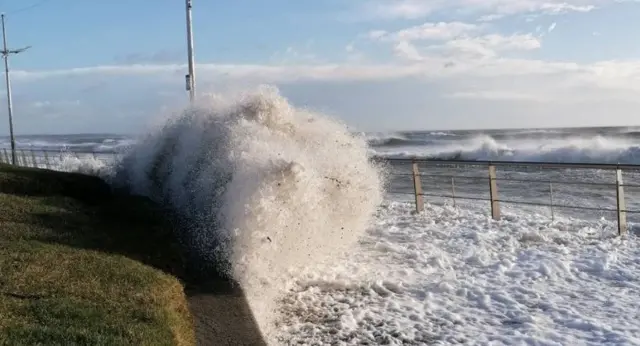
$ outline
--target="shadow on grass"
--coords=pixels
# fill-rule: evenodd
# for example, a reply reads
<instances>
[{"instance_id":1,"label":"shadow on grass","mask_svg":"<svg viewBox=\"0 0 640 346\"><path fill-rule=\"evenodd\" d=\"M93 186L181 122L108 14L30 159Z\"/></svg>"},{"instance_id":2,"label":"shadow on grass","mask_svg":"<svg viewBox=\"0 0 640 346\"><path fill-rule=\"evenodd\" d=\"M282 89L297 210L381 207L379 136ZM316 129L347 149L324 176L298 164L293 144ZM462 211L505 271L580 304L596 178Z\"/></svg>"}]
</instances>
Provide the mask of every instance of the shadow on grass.
<instances>
[{"instance_id":1,"label":"shadow on grass","mask_svg":"<svg viewBox=\"0 0 640 346\"><path fill-rule=\"evenodd\" d=\"M99 178L78 174L73 174L34 169L0 166L0 192L9 195L34 197L34 203L39 204L27 213L3 214L3 221L22 223L28 223L32 226L47 229L47 231L12 235L22 239L61 244L77 248L94 250L126 256L173 275L183 282L195 324L198 345L260 345L264 343L243 292L238 286L214 272L204 275L195 275L188 251L180 246L176 236L179 224L171 221L170 213L146 198L113 192L107 184Z\"/></svg>"}]
</instances>

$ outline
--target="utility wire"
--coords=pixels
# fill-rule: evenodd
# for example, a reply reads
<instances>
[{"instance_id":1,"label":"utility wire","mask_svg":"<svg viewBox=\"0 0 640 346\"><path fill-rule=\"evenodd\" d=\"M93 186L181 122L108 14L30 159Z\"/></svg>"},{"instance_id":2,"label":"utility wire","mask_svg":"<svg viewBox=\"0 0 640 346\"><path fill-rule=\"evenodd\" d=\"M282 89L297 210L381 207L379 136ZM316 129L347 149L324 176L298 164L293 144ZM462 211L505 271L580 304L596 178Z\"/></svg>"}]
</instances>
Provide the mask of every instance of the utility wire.
<instances>
[{"instance_id":1,"label":"utility wire","mask_svg":"<svg viewBox=\"0 0 640 346\"><path fill-rule=\"evenodd\" d=\"M10 11L6 13L7 15L11 14L12 15L30 10L41 6L51 1L52 0L41 0L28 6L24 7L14 10Z\"/></svg>"}]
</instances>

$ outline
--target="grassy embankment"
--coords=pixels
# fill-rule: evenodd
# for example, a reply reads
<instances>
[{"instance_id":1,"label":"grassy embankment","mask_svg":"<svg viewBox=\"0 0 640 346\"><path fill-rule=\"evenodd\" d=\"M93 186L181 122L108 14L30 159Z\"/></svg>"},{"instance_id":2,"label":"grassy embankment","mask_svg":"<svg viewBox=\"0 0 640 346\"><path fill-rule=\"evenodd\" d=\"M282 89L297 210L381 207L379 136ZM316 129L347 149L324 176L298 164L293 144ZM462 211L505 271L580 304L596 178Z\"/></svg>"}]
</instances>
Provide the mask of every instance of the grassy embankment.
<instances>
[{"instance_id":1,"label":"grassy embankment","mask_svg":"<svg viewBox=\"0 0 640 346\"><path fill-rule=\"evenodd\" d=\"M90 176L0 165L0 345L23 345L42 344L53 345L193 345L195 337L183 287L177 277L181 276L183 260L173 238L170 225L165 221L162 210L145 198L113 194L102 180Z\"/></svg>"}]
</instances>

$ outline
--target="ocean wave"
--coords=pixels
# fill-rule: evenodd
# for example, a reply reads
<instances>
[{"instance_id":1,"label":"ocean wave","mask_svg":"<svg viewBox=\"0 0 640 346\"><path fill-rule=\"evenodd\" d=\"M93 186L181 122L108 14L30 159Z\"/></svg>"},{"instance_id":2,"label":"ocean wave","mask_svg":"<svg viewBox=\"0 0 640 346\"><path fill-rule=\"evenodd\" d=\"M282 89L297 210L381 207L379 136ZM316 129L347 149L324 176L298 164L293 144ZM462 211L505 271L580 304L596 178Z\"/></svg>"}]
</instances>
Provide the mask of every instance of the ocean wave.
<instances>
[{"instance_id":1,"label":"ocean wave","mask_svg":"<svg viewBox=\"0 0 640 346\"><path fill-rule=\"evenodd\" d=\"M640 143L631 139L605 136L577 137L561 139L539 140L521 140L499 141L488 135L480 135L472 138L445 145L405 148L401 150L374 150L373 154L377 156L395 158L407 158L412 157L442 160L465 160L480 161L484 160L503 161L548 162L598 163L619 164L640 164Z\"/></svg>"},{"instance_id":2,"label":"ocean wave","mask_svg":"<svg viewBox=\"0 0 640 346\"><path fill-rule=\"evenodd\" d=\"M388 134L382 133L376 133L374 134L363 134L367 141L370 146L387 146L402 145L410 142L411 140L405 136L399 133L392 133Z\"/></svg>"},{"instance_id":3,"label":"ocean wave","mask_svg":"<svg viewBox=\"0 0 640 346\"><path fill-rule=\"evenodd\" d=\"M400 133L384 134L364 134L370 147L394 147L417 146L426 146L439 143L442 139L442 137L449 137L454 136L454 134L439 132L434 132L418 136Z\"/></svg>"},{"instance_id":4,"label":"ocean wave","mask_svg":"<svg viewBox=\"0 0 640 346\"><path fill-rule=\"evenodd\" d=\"M175 116L134 145L117 167L113 182L170 206L188 222L185 226L185 241L198 260L205 265L212 264L236 280L244 289L256 319L266 337L272 339L277 297L284 293L288 275L297 268L313 266L317 262L331 259L351 248L367 228L369 219L382 199L383 174L368 160L366 139L350 134L343 125L322 116L294 108L274 89L264 88L257 92L232 99L215 98Z\"/></svg>"}]
</instances>

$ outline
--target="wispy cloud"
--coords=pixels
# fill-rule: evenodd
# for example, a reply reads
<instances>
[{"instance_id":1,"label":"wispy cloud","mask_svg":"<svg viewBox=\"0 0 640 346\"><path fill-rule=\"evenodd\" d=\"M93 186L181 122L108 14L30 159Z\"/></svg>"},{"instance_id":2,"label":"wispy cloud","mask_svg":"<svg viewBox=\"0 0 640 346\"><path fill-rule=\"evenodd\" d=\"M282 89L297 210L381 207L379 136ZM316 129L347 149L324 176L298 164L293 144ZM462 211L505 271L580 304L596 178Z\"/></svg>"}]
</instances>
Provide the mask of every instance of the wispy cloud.
<instances>
[{"instance_id":1,"label":"wispy cloud","mask_svg":"<svg viewBox=\"0 0 640 346\"><path fill-rule=\"evenodd\" d=\"M465 34L476 32L481 28L478 25L460 22L444 22L432 23L428 22L421 25L411 27L391 33L381 30L371 31L368 36L373 39L403 41L426 40L447 40L455 38Z\"/></svg>"},{"instance_id":2,"label":"wispy cloud","mask_svg":"<svg viewBox=\"0 0 640 346\"><path fill-rule=\"evenodd\" d=\"M174 63L181 60L184 54L182 51L176 50L162 50L157 52L149 53L140 52L127 54L122 56L116 56L114 60L118 64L137 64L152 63L159 64Z\"/></svg>"},{"instance_id":3,"label":"wispy cloud","mask_svg":"<svg viewBox=\"0 0 640 346\"><path fill-rule=\"evenodd\" d=\"M411 61L423 61L435 55L440 57L459 58L496 57L502 52L511 51L526 51L541 48L541 40L531 34L518 34L506 35L485 32L485 27L473 24L460 22L425 23L421 25L411 27L394 32L378 31L370 32L368 36L375 41L384 42L392 42L394 51L398 57Z\"/></svg>"},{"instance_id":4,"label":"wispy cloud","mask_svg":"<svg viewBox=\"0 0 640 346\"><path fill-rule=\"evenodd\" d=\"M507 100L530 101L543 101L545 98L538 94L523 93L505 90L478 90L474 91L462 91L443 95L448 98L461 99L495 100Z\"/></svg>"},{"instance_id":5,"label":"wispy cloud","mask_svg":"<svg viewBox=\"0 0 640 346\"><path fill-rule=\"evenodd\" d=\"M377 19L419 19L443 11L464 11L478 14L478 20L486 22L496 20L508 15L521 14L534 14L557 15L572 12L589 12L600 6L605 6L619 1L617 0L549 0L543 1L535 0L415 0L375 0L366 2L359 8L359 13L362 18Z\"/></svg>"},{"instance_id":6,"label":"wispy cloud","mask_svg":"<svg viewBox=\"0 0 640 346\"><path fill-rule=\"evenodd\" d=\"M572 62L548 62L540 60L505 58L499 58L484 60L453 58L454 64L445 66L452 58L427 56L418 63L407 64L400 61L384 64L350 64L284 65L235 65L197 64L200 81L216 80L223 76L229 79L252 80L258 83L290 83L304 81L363 81L399 79L408 77L429 80L440 80L444 78L490 79L497 80L504 78L509 83L515 78L528 78L563 77L567 87L579 87L586 86L604 88L616 88L634 90L640 90L640 61L606 61L589 64L580 64ZM17 83L34 83L42 80L75 77L94 82L97 79L126 76L134 78L147 77L147 80L159 80L180 85L182 81L179 77L187 70L185 65L120 65L116 66L100 66L59 70L33 71L16 70L13 75Z\"/></svg>"}]
</instances>

